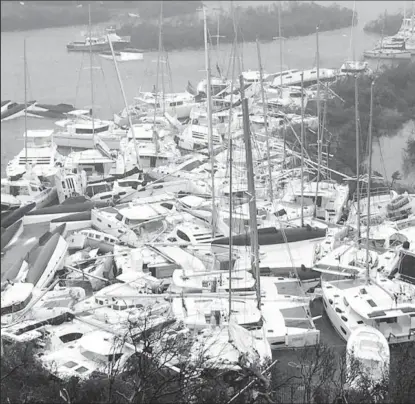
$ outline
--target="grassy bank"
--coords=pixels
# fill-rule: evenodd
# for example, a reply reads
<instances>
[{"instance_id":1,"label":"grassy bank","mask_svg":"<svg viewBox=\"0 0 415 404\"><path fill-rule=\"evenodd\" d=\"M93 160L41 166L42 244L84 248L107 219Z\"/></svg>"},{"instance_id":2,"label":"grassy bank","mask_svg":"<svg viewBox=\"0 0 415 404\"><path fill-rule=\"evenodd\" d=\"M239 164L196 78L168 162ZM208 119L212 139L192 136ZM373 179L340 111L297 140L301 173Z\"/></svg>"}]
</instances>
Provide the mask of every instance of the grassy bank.
<instances>
[{"instance_id":1,"label":"grassy bank","mask_svg":"<svg viewBox=\"0 0 415 404\"><path fill-rule=\"evenodd\" d=\"M327 7L312 3L289 2L282 11L282 34L285 38L308 35L315 32L318 25L320 31L328 31L351 26L353 11L347 8L334 5ZM237 7L235 12L238 28L238 41L252 42L258 38L265 41L270 41L279 34L277 4L256 7ZM204 42L203 29L203 23L199 13L184 17L179 20L164 22L163 27L163 45L166 50L203 47ZM138 25L124 25L120 31L121 35L130 35L134 46L142 49L153 50L158 48L158 37L159 29L158 25L144 20ZM234 37L234 27L232 18L229 14L222 12L220 16L208 19L208 29L211 36L217 35L217 24L219 20L221 43L232 42ZM215 38L211 39L215 44Z\"/></svg>"}]
</instances>

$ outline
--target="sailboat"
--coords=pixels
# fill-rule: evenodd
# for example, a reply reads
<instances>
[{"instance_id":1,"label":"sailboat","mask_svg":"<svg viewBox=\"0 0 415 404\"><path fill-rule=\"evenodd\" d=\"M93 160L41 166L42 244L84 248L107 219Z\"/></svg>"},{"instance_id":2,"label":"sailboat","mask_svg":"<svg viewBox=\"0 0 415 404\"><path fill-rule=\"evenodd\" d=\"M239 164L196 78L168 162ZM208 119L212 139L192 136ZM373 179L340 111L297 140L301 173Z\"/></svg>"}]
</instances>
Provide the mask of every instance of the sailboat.
<instances>
[{"instance_id":1,"label":"sailboat","mask_svg":"<svg viewBox=\"0 0 415 404\"><path fill-rule=\"evenodd\" d=\"M9 199L13 196L13 200L19 201L21 205L28 205L34 202L36 203L36 208L40 208L46 206L51 203L56 199L57 195L56 187L52 187L50 184L42 183L37 176L29 163L28 152L28 140L27 117L27 110L25 107L24 113L25 120L24 147L24 151L22 158L25 166L24 171L21 168L14 178L1 178L1 194L5 196L5 200ZM27 76L26 47L26 40L24 40L24 84L25 106L27 105L27 88L26 84ZM37 161L32 160L31 163L36 163Z\"/></svg>"},{"instance_id":2,"label":"sailboat","mask_svg":"<svg viewBox=\"0 0 415 404\"><path fill-rule=\"evenodd\" d=\"M378 273L371 277L369 242L370 237L366 236L366 270L364 278L360 277L349 279L330 280L333 275L322 275L321 284L324 308L332 324L338 333L347 342L356 329L363 325L374 327L386 338L389 343L401 343L415 340L415 316L415 285L399 283L385 277ZM372 141L373 84L372 82L371 93L369 135L368 197L369 199L367 217L370 217L370 185L372 149ZM356 154L357 158L357 167L359 167L359 153L358 130L357 134ZM360 242L360 209L358 204L358 242ZM356 175L359 181L359 170ZM368 220L368 228L370 224Z\"/></svg>"}]
</instances>

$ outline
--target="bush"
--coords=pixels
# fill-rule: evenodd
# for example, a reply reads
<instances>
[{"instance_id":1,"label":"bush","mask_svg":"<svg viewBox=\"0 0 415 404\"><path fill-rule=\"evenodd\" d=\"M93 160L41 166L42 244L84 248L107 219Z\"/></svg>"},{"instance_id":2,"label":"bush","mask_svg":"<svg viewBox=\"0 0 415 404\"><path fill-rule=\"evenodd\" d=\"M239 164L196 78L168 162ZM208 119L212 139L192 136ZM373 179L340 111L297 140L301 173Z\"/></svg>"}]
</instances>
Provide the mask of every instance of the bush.
<instances>
[{"instance_id":1,"label":"bush","mask_svg":"<svg viewBox=\"0 0 415 404\"><path fill-rule=\"evenodd\" d=\"M385 13L380 15L377 19L369 22L364 26L364 31L378 34L382 34L385 36L395 35L398 31L401 26L403 19L403 14L399 13L395 14L391 14L389 15Z\"/></svg>"},{"instance_id":2,"label":"bush","mask_svg":"<svg viewBox=\"0 0 415 404\"><path fill-rule=\"evenodd\" d=\"M353 12L349 9L335 5L326 7L311 3L289 3L288 8L282 10L281 20L283 21L282 33L283 37L291 37L307 35L315 32L318 25L321 32L351 26ZM275 5L266 6L262 5L258 7L236 8L235 15L239 27L238 40L247 42L254 41L258 38L270 42L278 33L278 11ZM188 21L168 22L163 23L163 43L166 50L189 48L199 48L204 46L203 27L203 21L195 18L190 24ZM158 48L158 25L147 21L135 26L122 27L122 34L131 35L133 45L141 49L153 50ZM219 17L220 35L224 36L221 41L227 43L233 42L234 34L233 20L229 14L222 13ZM215 35L217 28L217 17L208 19L208 30L211 35ZM177 2L171 2L176 6Z\"/></svg>"}]
</instances>

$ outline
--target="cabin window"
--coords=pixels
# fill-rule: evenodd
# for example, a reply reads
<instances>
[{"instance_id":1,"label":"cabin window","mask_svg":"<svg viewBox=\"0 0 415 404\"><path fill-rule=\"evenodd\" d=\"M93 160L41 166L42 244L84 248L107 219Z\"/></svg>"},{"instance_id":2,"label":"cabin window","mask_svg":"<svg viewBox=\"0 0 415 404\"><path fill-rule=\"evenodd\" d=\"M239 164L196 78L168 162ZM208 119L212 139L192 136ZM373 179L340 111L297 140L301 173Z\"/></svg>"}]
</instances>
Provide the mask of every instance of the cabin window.
<instances>
[{"instance_id":1,"label":"cabin window","mask_svg":"<svg viewBox=\"0 0 415 404\"><path fill-rule=\"evenodd\" d=\"M160 206L164 207L170 210L173 208L173 204L169 203L161 203Z\"/></svg>"},{"instance_id":2,"label":"cabin window","mask_svg":"<svg viewBox=\"0 0 415 404\"><path fill-rule=\"evenodd\" d=\"M65 189L66 187L66 185L65 181L62 181L62 188Z\"/></svg>"},{"instance_id":3,"label":"cabin window","mask_svg":"<svg viewBox=\"0 0 415 404\"><path fill-rule=\"evenodd\" d=\"M349 304L346 298L344 296L343 301L346 307L350 306L349 305Z\"/></svg>"},{"instance_id":4,"label":"cabin window","mask_svg":"<svg viewBox=\"0 0 415 404\"><path fill-rule=\"evenodd\" d=\"M115 217L116 220L121 221L123 220L123 215L122 215L119 213L117 213L117 215Z\"/></svg>"},{"instance_id":5,"label":"cabin window","mask_svg":"<svg viewBox=\"0 0 415 404\"><path fill-rule=\"evenodd\" d=\"M397 317L390 317L388 318L384 318L377 320L375 320L379 323L386 323L388 324L397 323Z\"/></svg>"},{"instance_id":6,"label":"cabin window","mask_svg":"<svg viewBox=\"0 0 415 404\"><path fill-rule=\"evenodd\" d=\"M347 317L343 316L341 316L341 319L346 322L348 321Z\"/></svg>"},{"instance_id":7,"label":"cabin window","mask_svg":"<svg viewBox=\"0 0 415 404\"><path fill-rule=\"evenodd\" d=\"M361 320L358 320L357 323L358 324L362 324L365 323Z\"/></svg>"},{"instance_id":8,"label":"cabin window","mask_svg":"<svg viewBox=\"0 0 415 404\"><path fill-rule=\"evenodd\" d=\"M73 341L80 339L83 335L82 333L68 333L70 334L66 334L59 337L62 342L65 343Z\"/></svg>"},{"instance_id":9,"label":"cabin window","mask_svg":"<svg viewBox=\"0 0 415 404\"><path fill-rule=\"evenodd\" d=\"M347 334L343 327L340 327L341 331L346 335Z\"/></svg>"},{"instance_id":10,"label":"cabin window","mask_svg":"<svg viewBox=\"0 0 415 404\"><path fill-rule=\"evenodd\" d=\"M39 191L38 187L34 186L30 186L32 191L34 192L38 192Z\"/></svg>"},{"instance_id":11,"label":"cabin window","mask_svg":"<svg viewBox=\"0 0 415 404\"><path fill-rule=\"evenodd\" d=\"M113 227L109 224L106 225L110 228Z\"/></svg>"},{"instance_id":12,"label":"cabin window","mask_svg":"<svg viewBox=\"0 0 415 404\"><path fill-rule=\"evenodd\" d=\"M76 366L77 365L79 365L75 362L71 361L67 362L63 365L66 367L70 369Z\"/></svg>"},{"instance_id":13,"label":"cabin window","mask_svg":"<svg viewBox=\"0 0 415 404\"><path fill-rule=\"evenodd\" d=\"M101 201L102 200L108 199L112 197L111 193L110 195L105 195L100 197Z\"/></svg>"},{"instance_id":14,"label":"cabin window","mask_svg":"<svg viewBox=\"0 0 415 404\"><path fill-rule=\"evenodd\" d=\"M87 368L83 366L79 367L77 370L76 368L76 372L80 373L81 374L86 372L87 370L88 372L88 368Z\"/></svg>"},{"instance_id":15,"label":"cabin window","mask_svg":"<svg viewBox=\"0 0 415 404\"><path fill-rule=\"evenodd\" d=\"M108 237L104 237L104 241L109 242L110 241Z\"/></svg>"},{"instance_id":16,"label":"cabin window","mask_svg":"<svg viewBox=\"0 0 415 404\"><path fill-rule=\"evenodd\" d=\"M181 239L185 241L189 242L191 241L189 237L183 232L181 230L177 230L177 236Z\"/></svg>"}]
</instances>

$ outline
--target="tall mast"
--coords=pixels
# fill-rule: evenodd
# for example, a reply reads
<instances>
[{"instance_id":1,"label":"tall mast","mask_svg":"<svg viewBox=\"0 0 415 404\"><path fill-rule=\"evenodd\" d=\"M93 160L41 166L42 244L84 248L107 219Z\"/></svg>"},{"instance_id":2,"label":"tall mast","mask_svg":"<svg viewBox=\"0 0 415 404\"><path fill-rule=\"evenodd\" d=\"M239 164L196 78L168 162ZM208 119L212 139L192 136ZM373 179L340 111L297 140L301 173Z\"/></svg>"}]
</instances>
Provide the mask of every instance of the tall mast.
<instances>
[{"instance_id":1,"label":"tall mast","mask_svg":"<svg viewBox=\"0 0 415 404\"><path fill-rule=\"evenodd\" d=\"M215 237L216 217L215 194L214 169L214 158L213 139L212 116L211 93L211 77L209 55L208 41L207 34L206 11L205 6L203 6L204 30L205 52L206 79L207 81L207 105L208 131L210 155L211 167L211 177L212 199L212 237Z\"/></svg>"},{"instance_id":2,"label":"tall mast","mask_svg":"<svg viewBox=\"0 0 415 404\"><path fill-rule=\"evenodd\" d=\"M232 213L233 205L233 196L232 192L233 188L233 155L232 130L232 122L233 100L233 92L235 69L235 61L237 44L236 37L235 38L233 48L233 55L231 63L232 67L231 76L231 91L230 98L229 121L228 133L229 145L229 174L230 178L229 193L229 269L229 317L231 316L232 308L231 296L232 274L232 261L233 257L232 244L232 221L233 217ZM230 333L229 335L229 341L231 341Z\"/></svg>"},{"instance_id":3,"label":"tall mast","mask_svg":"<svg viewBox=\"0 0 415 404\"><path fill-rule=\"evenodd\" d=\"M262 64L261 60L260 47L258 39L256 40L259 68L260 78L261 94L263 107L263 111L266 139L267 156L268 164L269 188L269 194L270 202L273 203L273 193L272 172L270 156L269 134L267 116L267 106L265 102L265 94L263 84L263 71Z\"/></svg>"},{"instance_id":4,"label":"tall mast","mask_svg":"<svg viewBox=\"0 0 415 404\"><path fill-rule=\"evenodd\" d=\"M132 132L133 139L134 145L137 161L138 166L141 167L140 163L140 159L138 147L133 124L130 111L128 107L127 101L122 81L118 66L114 52L113 46L109 36L108 34L108 39L110 47L110 48L114 62L118 80L121 90L124 103L127 114L128 119L130 128Z\"/></svg>"},{"instance_id":5,"label":"tall mast","mask_svg":"<svg viewBox=\"0 0 415 404\"><path fill-rule=\"evenodd\" d=\"M282 36L281 17L281 0L278 4L278 24L279 34L280 44L279 48L280 56L280 82L281 90L280 88L281 93L281 97L282 99L282 94L283 78L282 74L283 68L283 46L282 42L283 40Z\"/></svg>"},{"instance_id":6,"label":"tall mast","mask_svg":"<svg viewBox=\"0 0 415 404\"><path fill-rule=\"evenodd\" d=\"M95 140L95 133L94 112L94 98L93 77L93 63L92 42L91 13L91 5L89 2L88 7L89 31L89 44L90 66L90 79L91 101L91 109L92 129L93 137ZM112 45L110 40L110 46Z\"/></svg>"},{"instance_id":7,"label":"tall mast","mask_svg":"<svg viewBox=\"0 0 415 404\"><path fill-rule=\"evenodd\" d=\"M318 216L317 215L318 190L319 189L321 158L321 130L320 117L321 113L320 96L319 61L319 39L318 37L319 27L316 27L316 59L317 81L317 116L318 120L317 137L318 161L317 174L316 190L315 197L315 202L314 217Z\"/></svg>"},{"instance_id":8,"label":"tall mast","mask_svg":"<svg viewBox=\"0 0 415 404\"><path fill-rule=\"evenodd\" d=\"M369 246L370 214L370 201L371 181L372 159L372 132L373 110L373 92L374 82L371 83L370 102L370 116L369 120L368 141L369 147L368 170L368 190L367 213L367 219L366 242L366 282L369 282L369 251Z\"/></svg>"},{"instance_id":9,"label":"tall mast","mask_svg":"<svg viewBox=\"0 0 415 404\"><path fill-rule=\"evenodd\" d=\"M159 102L159 84L160 66L162 71L161 73L162 87L162 98L161 102L162 106L162 110L163 116L165 112L164 93L164 76L163 78L164 72L162 67L160 64L161 53L163 48L162 43L162 35L163 13L163 1L161 1L160 6L159 32L158 53L157 64L156 83L155 94L154 117L154 123L155 119L157 110L157 105Z\"/></svg>"},{"instance_id":10,"label":"tall mast","mask_svg":"<svg viewBox=\"0 0 415 404\"><path fill-rule=\"evenodd\" d=\"M249 197L250 227L251 257L251 267L255 275L256 280L258 309L261 309L260 278L259 255L258 229L257 224L256 192L255 189L252 152L251 136L249 120L248 101L244 94L244 81L242 73L240 76L240 87L242 104L243 120L243 126L247 167L248 191Z\"/></svg>"},{"instance_id":11,"label":"tall mast","mask_svg":"<svg viewBox=\"0 0 415 404\"><path fill-rule=\"evenodd\" d=\"M356 187L357 203L357 242L360 246L360 237L361 233L360 228L360 185L359 183L360 179L360 146L359 123L358 99L358 78L355 74L355 122L356 144L356 181L357 189Z\"/></svg>"},{"instance_id":12,"label":"tall mast","mask_svg":"<svg viewBox=\"0 0 415 404\"><path fill-rule=\"evenodd\" d=\"M355 61L355 54L354 37L354 32L355 28L354 27L355 15L356 1L354 1L353 4L353 10L352 21L351 38L352 57L352 61Z\"/></svg>"},{"instance_id":13,"label":"tall mast","mask_svg":"<svg viewBox=\"0 0 415 404\"><path fill-rule=\"evenodd\" d=\"M25 161L26 171L28 170L28 166L27 147L27 72L26 51L26 38L24 38L24 50L23 48L24 54L24 102L25 106L24 117L25 135L24 139L25 153Z\"/></svg>"},{"instance_id":14,"label":"tall mast","mask_svg":"<svg viewBox=\"0 0 415 404\"><path fill-rule=\"evenodd\" d=\"M304 211L303 213L304 205L304 171L303 173L304 167L304 139L305 135L304 130L304 87L303 80L304 72L302 72L301 75L301 146L300 144L301 150L301 227L304 227Z\"/></svg>"}]
</instances>

